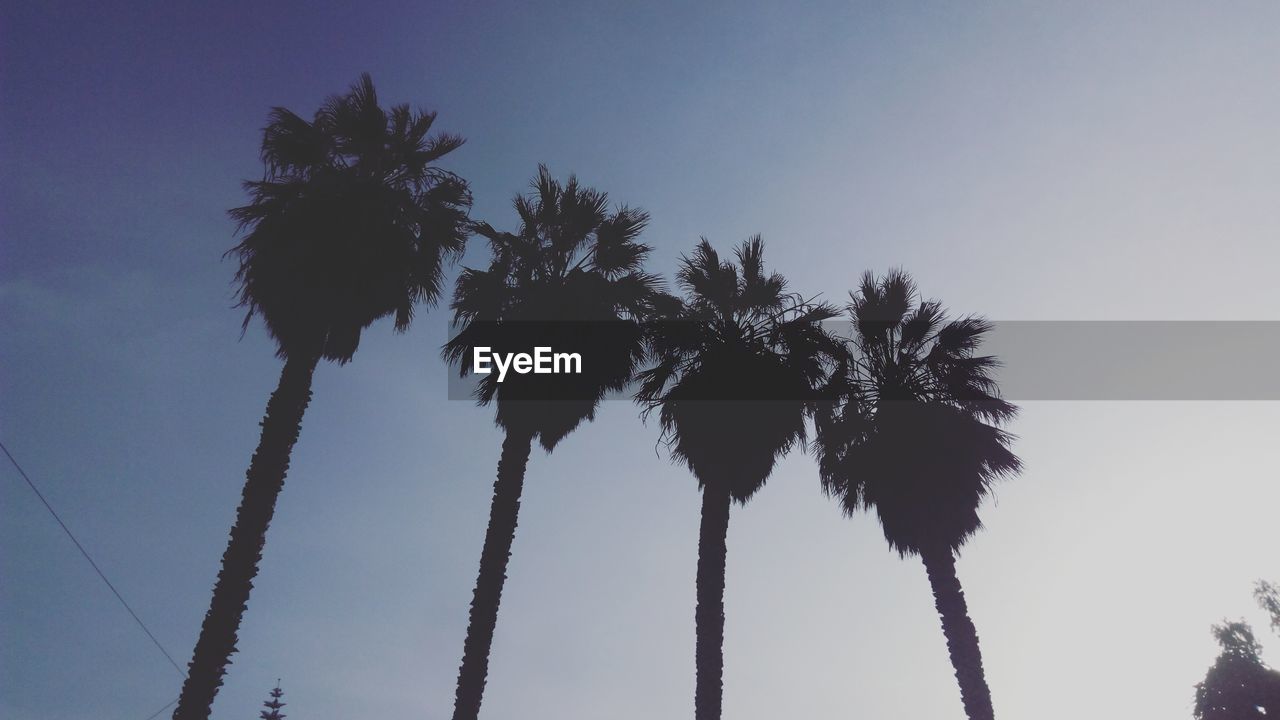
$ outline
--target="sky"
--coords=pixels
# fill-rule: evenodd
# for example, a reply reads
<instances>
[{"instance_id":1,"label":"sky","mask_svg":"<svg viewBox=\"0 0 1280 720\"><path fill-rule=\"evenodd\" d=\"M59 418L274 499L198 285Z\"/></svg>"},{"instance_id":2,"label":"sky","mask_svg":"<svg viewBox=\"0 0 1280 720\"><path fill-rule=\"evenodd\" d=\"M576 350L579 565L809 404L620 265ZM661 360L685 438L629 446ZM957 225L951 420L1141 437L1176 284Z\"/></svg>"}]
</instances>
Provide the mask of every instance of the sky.
<instances>
[{"instance_id":1,"label":"sky","mask_svg":"<svg viewBox=\"0 0 1280 720\"><path fill-rule=\"evenodd\" d=\"M307 113L369 71L383 100L439 111L437 127L468 138L447 164L472 182L475 217L512 229L511 197L526 189L540 162L651 213L652 270L668 277L701 235L724 250L759 231L770 263L800 291L840 302L864 270L908 269L929 297L998 320L1280 320L1273 268L1280 266L1280 5L1273 3L811 3L802 8L763 3L70 3L53 1L0 8L0 438L163 645L185 666L195 642L279 361L258 322L242 336L225 251L236 242L225 210L245 202L239 182L261 175L257 143L271 106ZM1193 688L1217 654L1209 626L1228 617L1252 621L1276 666L1280 645L1249 596L1255 579L1280 580L1276 531L1278 402L1032 400L1012 427L1026 472L999 487L958 564L1000 717L1189 718ZM501 439L489 409L446 398L446 312L436 308L400 336L385 322L370 328L353 363L322 366L215 718L254 717L279 677L292 720L448 716ZM550 455L534 450L492 657L483 715L490 718L633 719L689 715L693 696L693 602L699 503L695 480L657 447L658 430L626 402L612 402ZM811 456L791 454L748 507L734 507L727 546L725 718L963 718L923 565L890 552L873 517L846 518L820 492ZM181 679L84 561L16 472L0 468L0 716L17 720L144 719L178 694ZM477 242L462 263L486 262Z\"/></svg>"}]
</instances>

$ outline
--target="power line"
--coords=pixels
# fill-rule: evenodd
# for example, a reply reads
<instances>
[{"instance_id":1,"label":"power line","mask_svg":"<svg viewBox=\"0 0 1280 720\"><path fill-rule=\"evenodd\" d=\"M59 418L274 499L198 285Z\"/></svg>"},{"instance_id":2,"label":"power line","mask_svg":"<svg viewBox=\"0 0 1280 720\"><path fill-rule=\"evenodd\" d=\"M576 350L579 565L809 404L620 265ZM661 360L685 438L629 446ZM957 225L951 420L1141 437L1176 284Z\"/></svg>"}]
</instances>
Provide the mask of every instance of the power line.
<instances>
[{"instance_id":1,"label":"power line","mask_svg":"<svg viewBox=\"0 0 1280 720\"><path fill-rule=\"evenodd\" d=\"M153 720L179 701L180 698L176 697L174 699L144 719L145 720Z\"/></svg>"},{"instance_id":2,"label":"power line","mask_svg":"<svg viewBox=\"0 0 1280 720\"><path fill-rule=\"evenodd\" d=\"M145 633L148 637L180 675L185 679L186 673L147 627L110 581L60 517L4 444L0 441L0 448L18 472L98 575ZM150 720L170 706L167 706L151 716Z\"/></svg>"}]
</instances>

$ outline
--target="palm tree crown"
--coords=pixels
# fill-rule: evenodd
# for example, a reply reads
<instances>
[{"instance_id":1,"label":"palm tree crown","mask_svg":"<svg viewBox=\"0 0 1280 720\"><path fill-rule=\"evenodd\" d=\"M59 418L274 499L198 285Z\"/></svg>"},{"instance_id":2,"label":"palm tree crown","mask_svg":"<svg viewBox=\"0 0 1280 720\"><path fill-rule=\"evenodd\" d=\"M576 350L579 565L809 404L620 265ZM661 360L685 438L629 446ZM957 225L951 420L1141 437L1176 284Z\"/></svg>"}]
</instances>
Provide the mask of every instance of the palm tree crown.
<instances>
[{"instance_id":1,"label":"palm tree crown","mask_svg":"<svg viewBox=\"0 0 1280 720\"><path fill-rule=\"evenodd\" d=\"M949 321L939 302L919 300L912 279L898 270L879 280L866 273L847 308L854 325L851 351L827 387L837 401L818 412L819 464L824 489L839 500L847 513L874 507L882 524L886 540L901 554L917 554L926 549L956 550L982 526L977 511L995 479L1018 472L1022 464L1009 448L1013 436L996 426L1014 417L1017 407L1000 398L991 372L999 365L996 358L974 354L990 323L974 316Z\"/></svg>"},{"instance_id":2,"label":"palm tree crown","mask_svg":"<svg viewBox=\"0 0 1280 720\"><path fill-rule=\"evenodd\" d=\"M631 380L645 348L638 321L647 316L660 292L661 280L641 269L651 247L637 240L649 219L644 211L624 206L609 212L607 194L581 185L573 175L562 185L541 165L531 195L514 198L521 227L514 233L496 231L487 224L477 225L476 232L489 240L493 257L487 270L465 268L459 276L452 306L460 332L445 346L443 355L465 375L470 369L468 354L476 345L527 352L535 345L549 345L558 350L580 349L587 359L579 376L509 376L500 384L492 374L481 379L476 396L483 405L498 400L496 420L505 430L517 426L535 433L548 451L583 421L593 419L596 407L607 393L623 389Z\"/></svg>"},{"instance_id":3,"label":"palm tree crown","mask_svg":"<svg viewBox=\"0 0 1280 720\"><path fill-rule=\"evenodd\" d=\"M429 135L436 113L410 110L407 104L381 109L371 77L365 74L346 95L329 98L310 122L284 108L275 108L264 131L261 155L265 166L264 179L244 183L252 202L230 212L246 235L230 252L239 258L240 304L247 308L245 327L255 314L261 314L281 356L314 355L344 363L356 352L362 330L378 319L393 314L398 331L408 328L417 302L434 302L441 290L443 260L460 255L468 234L467 213L472 198L463 179L436 166L435 162L464 143L461 137L447 134Z\"/></svg>"},{"instance_id":4,"label":"palm tree crown","mask_svg":"<svg viewBox=\"0 0 1280 720\"><path fill-rule=\"evenodd\" d=\"M838 313L833 307L806 301L802 296L787 292L787 283L780 274L764 272L762 239L756 235L735 250L737 264L723 260L705 238L682 262L676 279L686 299L668 299L663 310L664 321L654 325L649 337L655 364L640 375L641 386L636 399L650 411L658 409L661 427L674 457L686 463L702 485L715 484L728 488L732 498L744 504L766 481L778 459L805 437L804 414L840 345L819 324Z\"/></svg>"}]
</instances>

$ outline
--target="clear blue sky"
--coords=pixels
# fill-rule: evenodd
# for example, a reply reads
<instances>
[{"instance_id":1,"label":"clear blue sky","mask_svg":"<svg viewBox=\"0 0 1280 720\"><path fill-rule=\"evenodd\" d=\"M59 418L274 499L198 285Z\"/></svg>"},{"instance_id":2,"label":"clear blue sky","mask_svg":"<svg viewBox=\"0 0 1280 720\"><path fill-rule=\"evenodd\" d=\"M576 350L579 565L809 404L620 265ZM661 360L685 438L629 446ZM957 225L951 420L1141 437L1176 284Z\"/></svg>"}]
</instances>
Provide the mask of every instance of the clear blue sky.
<instances>
[{"instance_id":1,"label":"clear blue sky","mask_svg":"<svg viewBox=\"0 0 1280 720\"><path fill-rule=\"evenodd\" d=\"M243 202L239 181L259 174L258 134L271 105L307 113L368 70L384 99L439 110L439 126L469 138L450 162L474 184L475 216L509 228L509 202L543 162L653 213L654 270L667 274L701 234L723 248L761 231L771 263L803 291L839 300L863 270L902 266L951 307L1000 319L1280 319L1273 268L1280 266L1280 6L1270 2L1196 3L813 3L801 10L760 3L224 3L5 3L0 35L0 435L159 638L185 665L198 630L278 363L258 324L241 341L224 251L234 243L225 210ZM1215 655L1208 625L1226 616L1251 618L1280 665L1280 639L1267 635L1248 594L1254 578L1280 576L1275 525L1277 403L1035 403L1016 424L1026 475L1003 486L960 564L999 714L1009 718L1190 717L1191 690ZM435 311L404 337L376 325L349 367L322 366L228 681L215 706L215 718L252 718L278 676L293 720L447 716L500 442L488 410L445 399L444 313ZM656 433L625 403L609 403L598 420L531 464L486 696L487 718L633 719L688 716L693 692L693 588L698 506L695 481L655 451ZM728 563L725 716L734 719L963 717L922 567L887 550L873 518L846 519L819 493L812 460L795 454L731 524ZM178 694L179 680L12 471L0 468L0 717L16 720L140 720Z\"/></svg>"}]
</instances>

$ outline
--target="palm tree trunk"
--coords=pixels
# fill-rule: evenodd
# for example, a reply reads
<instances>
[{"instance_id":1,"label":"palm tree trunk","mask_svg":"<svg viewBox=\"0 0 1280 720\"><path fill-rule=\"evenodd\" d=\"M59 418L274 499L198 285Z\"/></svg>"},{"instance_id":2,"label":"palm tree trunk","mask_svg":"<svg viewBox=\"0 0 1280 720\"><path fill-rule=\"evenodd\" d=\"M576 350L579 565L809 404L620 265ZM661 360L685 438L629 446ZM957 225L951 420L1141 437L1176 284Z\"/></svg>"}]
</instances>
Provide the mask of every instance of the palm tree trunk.
<instances>
[{"instance_id":1,"label":"palm tree trunk","mask_svg":"<svg viewBox=\"0 0 1280 720\"><path fill-rule=\"evenodd\" d=\"M952 663L959 686L964 707L969 720L993 720L994 715L990 691L984 673L976 628L969 616L962 588L956 574L954 553L948 548L921 553L932 589Z\"/></svg>"},{"instance_id":2,"label":"palm tree trunk","mask_svg":"<svg viewBox=\"0 0 1280 720\"><path fill-rule=\"evenodd\" d=\"M724 600L726 557L726 542L730 511L730 496L727 490L704 484L703 491L696 584L697 603L695 615L696 627L696 657L695 720L719 720L721 716L723 681Z\"/></svg>"},{"instance_id":3,"label":"palm tree trunk","mask_svg":"<svg viewBox=\"0 0 1280 720\"><path fill-rule=\"evenodd\" d=\"M508 429L502 447L488 525L470 611L470 616L456 693L453 720L477 720L486 682L489 657L506 573L517 524L524 477L533 439L533 433Z\"/></svg>"},{"instance_id":4,"label":"palm tree trunk","mask_svg":"<svg viewBox=\"0 0 1280 720\"><path fill-rule=\"evenodd\" d=\"M311 398L311 384L318 357L286 360L277 388L267 403L259 444L248 469L240 503L213 593L189 667L189 672L173 715L173 720L207 720L215 696L222 683L230 657L237 649L237 634L258 569L269 524L287 473L292 449L299 435L302 418Z\"/></svg>"}]
</instances>

